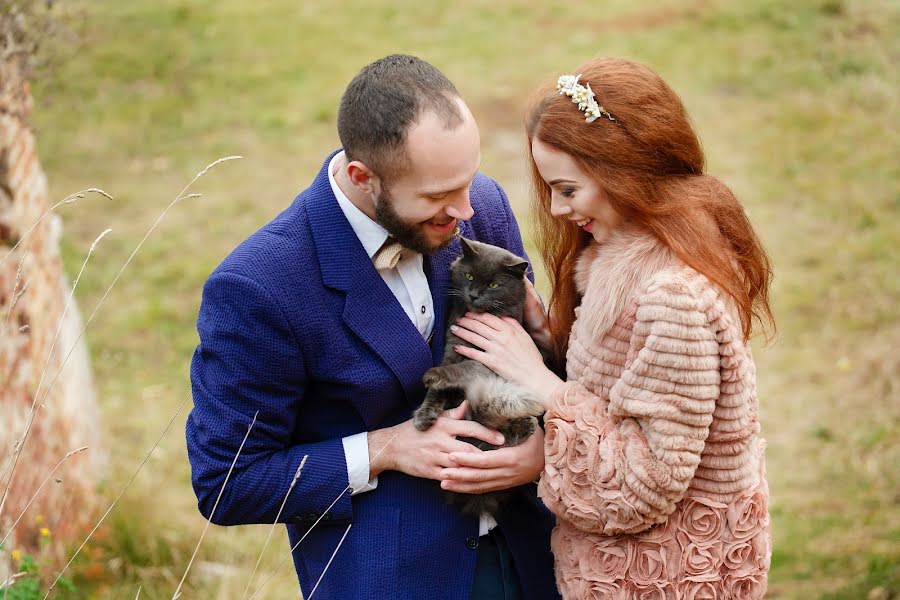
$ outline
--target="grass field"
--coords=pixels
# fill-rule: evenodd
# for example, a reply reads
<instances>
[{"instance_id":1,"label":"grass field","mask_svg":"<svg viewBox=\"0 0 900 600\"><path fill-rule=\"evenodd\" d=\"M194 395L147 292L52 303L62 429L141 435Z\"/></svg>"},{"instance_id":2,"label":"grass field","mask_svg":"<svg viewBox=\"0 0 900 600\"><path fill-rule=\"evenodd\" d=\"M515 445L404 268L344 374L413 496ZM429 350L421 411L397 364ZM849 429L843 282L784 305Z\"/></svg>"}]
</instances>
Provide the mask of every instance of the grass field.
<instances>
[{"instance_id":1,"label":"grass field","mask_svg":"<svg viewBox=\"0 0 900 600\"><path fill-rule=\"evenodd\" d=\"M113 499L189 391L188 363L197 338L194 326L204 278L233 246L280 211L312 180L326 153L337 146L334 115L343 87L363 64L393 51L414 53L432 62L454 80L482 126L483 170L504 184L524 226L528 221L521 117L530 89L596 55L625 55L652 64L683 96L707 150L709 170L730 184L742 200L772 254L777 274L773 294L780 330L774 342L756 348L764 436L767 440L775 540L770 598L883 599L900 596L900 186L900 5L894 1L807 0L566 2L552 7L516 0L348 2L132 0L68 5L74 35L57 67L37 82L35 124L53 199L96 185L116 199L91 198L63 210L66 268L74 274L97 234L112 227L78 287L81 309L88 314L148 227L197 171L220 156L239 154L244 159L219 165L194 186L203 196L177 205L139 253L88 331L104 421L102 434L112 459L103 494ZM183 435L185 409L75 571L83 598L134 597L140 584L143 599L170 598L204 526L190 487ZM211 529L188 583L187 597L239 599L264 541L266 527ZM261 596L278 599L298 596L290 563L282 565ZM264 559L265 573L287 555L286 537L280 528Z\"/></svg>"}]
</instances>

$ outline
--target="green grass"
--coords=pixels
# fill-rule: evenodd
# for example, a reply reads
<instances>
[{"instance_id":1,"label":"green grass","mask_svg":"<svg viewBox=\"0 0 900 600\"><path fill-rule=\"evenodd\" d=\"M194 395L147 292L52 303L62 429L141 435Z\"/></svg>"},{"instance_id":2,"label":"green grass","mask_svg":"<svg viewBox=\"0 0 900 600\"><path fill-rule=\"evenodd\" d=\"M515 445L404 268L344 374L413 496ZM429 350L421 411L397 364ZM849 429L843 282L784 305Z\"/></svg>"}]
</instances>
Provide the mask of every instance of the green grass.
<instances>
[{"instance_id":1,"label":"green grass","mask_svg":"<svg viewBox=\"0 0 900 600\"><path fill-rule=\"evenodd\" d=\"M763 427L767 439L775 538L770 597L857 599L880 587L887 595L900 593L896 564L900 564L900 360L895 349L900 338L900 161L900 80L900 9L895 2L820 0L687 1L569 2L553 8L509 0L370 4L366 2L213 1L136 0L78 6L70 27L78 36L57 69L36 84L38 145L54 199L90 186L102 187L117 199L90 198L63 209L67 272L74 274L95 236L110 227L79 287L80 310L89 315L108 283L160 212L204 165L224 155L241 154L244 160L219 165L194 186L204 196L176 206L124 274L88 332L112 465L103 492L113 498L188 391L187 366L197 340L194 324L204 278L232 247L282 209L311 180L327 152L338 145L333 119L343 86L364 63L391 52L413 52L434 63L456 82L482 126L483 169L506 186L522 223L528 222L521 116L532 88L596 55L623 55L650 63L682 94L704 142L710 171L728 182L745 204L773 256L777 272L773 296L781 333L773 344L756 348ZM79 562L76 579L86 598L133 597L140 583L143 598L170 598L204 525L191 492L182 431L183 413L111 519L93 559ZM262 543L266 528L213 529L201 550L201 560L224 565L194 569L188 592L205 597L239 597ZM289 563L269 585L267 598L295 597L296 583ZM287 551L281 533L265 558L271 568Z\"/></svg>"}]
</instances>

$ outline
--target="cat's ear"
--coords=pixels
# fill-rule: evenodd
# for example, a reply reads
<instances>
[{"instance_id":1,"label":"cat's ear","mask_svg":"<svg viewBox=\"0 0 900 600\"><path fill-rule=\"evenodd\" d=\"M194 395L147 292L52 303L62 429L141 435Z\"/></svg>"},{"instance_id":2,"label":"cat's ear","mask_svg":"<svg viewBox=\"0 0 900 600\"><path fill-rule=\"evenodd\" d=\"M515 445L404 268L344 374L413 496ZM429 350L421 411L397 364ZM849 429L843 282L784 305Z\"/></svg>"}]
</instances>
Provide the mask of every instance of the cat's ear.
<instances>
[{"instance_id":1,"label":"cat's ear","mask_svg":"<svg viewBox=\"0 0 900 600\"><path fill-rule=\"evenodd\" d=\"M471 258L476 256L479 254L474 245L468 239L461 237L459 238L463 254L463 256Z\"/></svg>"},{"instance_id":2,"label":"cat's ear","mask_svg":"<svg viewBox=\"0 0 900 600\"><path fill-rule=\"evenodd\" d=\"M508 273L517 278L523 278L529 266L529 262L523 261L521 262L504 266L504 270Z\"/></svg>"}]
</instances>

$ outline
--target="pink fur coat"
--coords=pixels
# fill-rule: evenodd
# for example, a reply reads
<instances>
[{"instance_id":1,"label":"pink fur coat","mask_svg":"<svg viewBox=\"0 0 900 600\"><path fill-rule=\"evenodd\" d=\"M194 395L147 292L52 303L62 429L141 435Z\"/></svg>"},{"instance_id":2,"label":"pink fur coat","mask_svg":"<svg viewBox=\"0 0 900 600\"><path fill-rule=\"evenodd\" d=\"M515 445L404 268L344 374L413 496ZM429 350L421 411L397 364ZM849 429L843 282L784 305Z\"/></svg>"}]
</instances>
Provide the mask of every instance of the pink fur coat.
<instances>
[{"instance_id":1,"label":"pink fur coat","mask_svg":"<svg viewBox=\"0 0 900 600\"><path fill-rule=\"evenodd\" d=\"M558 519L552 540L559 588L565 599L717 599L752 600L764 597L771 548L762 440L759 431L754 364L732 305L707 279L679 261L651 235L625 229L601 244L588 245L578 261L577 286L583 296L572 330L567 358L567 382L555 390L546 419L546 465L539 484L539 494Z\"/></svg>"}]
</instances>

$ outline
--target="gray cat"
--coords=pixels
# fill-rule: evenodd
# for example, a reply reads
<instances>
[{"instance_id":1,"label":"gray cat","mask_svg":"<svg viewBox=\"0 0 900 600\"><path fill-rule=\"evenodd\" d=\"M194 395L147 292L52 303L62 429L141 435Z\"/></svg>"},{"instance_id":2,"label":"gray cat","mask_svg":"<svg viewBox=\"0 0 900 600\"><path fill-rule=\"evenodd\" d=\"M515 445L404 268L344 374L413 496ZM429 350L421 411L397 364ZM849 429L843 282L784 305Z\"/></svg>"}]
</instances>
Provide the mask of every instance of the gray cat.
<instances>
[{"instance_id":1,"label":"gray cat","mask_svg":"<svg viewBox=\"0 0 900 600\"><path fill-rule=\"evenodd\" d=\"M504 435L504 446L517 446L534 432L535 418L543 413L543 406L530 392L507 381L480 363L463 357L452 349L457 345L472 346L455 335L448 328L442 365L428 370L422 378L427 390L424 401L414 414L414 426L423 431L432 426L443 410L459 406L464 399L468 399L467 418L499 431ZM522 322L526 293L524 277L528 263L504 249L487 244L460 238L463 253L451 266L451 281L449 294L451 301L448 325L452 325L467 312L491 313L500 316L508 316ZM494 513L511 489L474 495L447 492L466 514ZM498 447L480 440L464 438L468 442L484 450L494 449Z\"/></svg>"}]
</instances>

